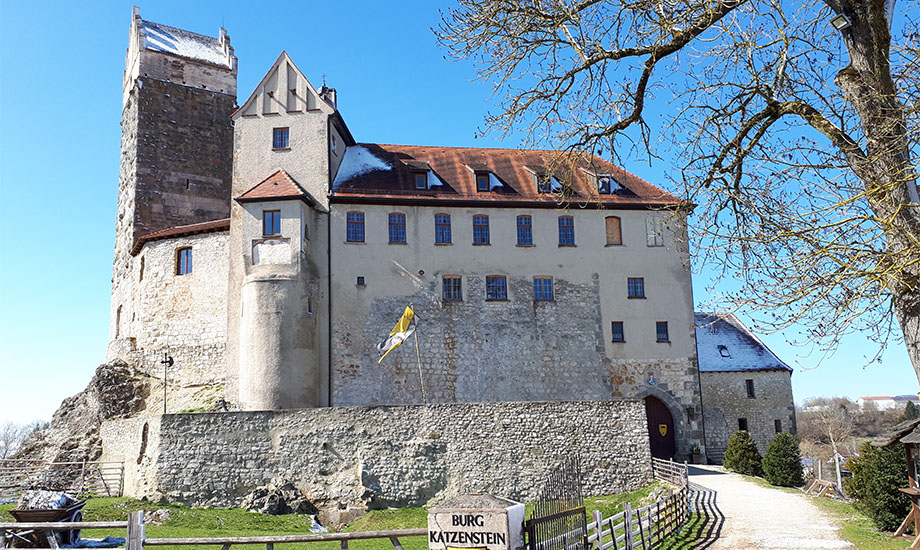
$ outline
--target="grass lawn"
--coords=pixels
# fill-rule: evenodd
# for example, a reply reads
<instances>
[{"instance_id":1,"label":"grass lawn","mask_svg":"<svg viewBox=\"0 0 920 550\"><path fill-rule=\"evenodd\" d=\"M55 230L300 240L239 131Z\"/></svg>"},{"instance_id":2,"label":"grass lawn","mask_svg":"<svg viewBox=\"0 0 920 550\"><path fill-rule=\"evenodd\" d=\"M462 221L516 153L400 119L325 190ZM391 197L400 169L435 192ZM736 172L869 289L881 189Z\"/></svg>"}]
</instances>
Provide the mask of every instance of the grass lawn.
<instances>
[{"instance_id":1,"label":"grass lawn","mask_svg":"<svg viewBox=\"0 0 920 550\"><path fill-rule=\"evenodd\" d=\"M851 504L836 500L825 498L809 497L814 504L826 511L841 524L841 536L846 540L854 544L858 550L904 550L911 543L904 539L890 539L890 533L879 532L873 525L871 520L855 509Z\"/></svg>"},{"instance_id":2,"label":"grass lawn","mask_svg":"<svg viewBox=\"0 0 920 550\"><path fill-rule=\"evenodd\" d=\"M311 516L293 514L274 516L251 513L241 509L203 509L124 498L94 498L89 500L84 508L84 520L89 521L125 521L130 512L141 510L148 512L163 509L171 511L170 519L162 525L146 525L147 538L172 538L308 534L312 525ZM345 531L370 531L427 527L427 509L419 507L371 511L346 527ZM591 497L584 500L589 518L595 509L608 516L621 510L625 502L642 506L659 484L657 482L632 493ZM349 550L393 550L392 544L386 538L363 541L349 541ZM322 543L285 544L282 549L339 550L339 542ZM426 537L408 537L400 540L405 550L424 550L428 547ZM97 538L106 536L125 537L125 530L84 530L83 537ZM13 521L8 512L15 504L0 505L0 521ZM265 545L233 545L234 550L264 550ZM219 546L209 547L217 550Z\"/></svg>"}]
</instances>

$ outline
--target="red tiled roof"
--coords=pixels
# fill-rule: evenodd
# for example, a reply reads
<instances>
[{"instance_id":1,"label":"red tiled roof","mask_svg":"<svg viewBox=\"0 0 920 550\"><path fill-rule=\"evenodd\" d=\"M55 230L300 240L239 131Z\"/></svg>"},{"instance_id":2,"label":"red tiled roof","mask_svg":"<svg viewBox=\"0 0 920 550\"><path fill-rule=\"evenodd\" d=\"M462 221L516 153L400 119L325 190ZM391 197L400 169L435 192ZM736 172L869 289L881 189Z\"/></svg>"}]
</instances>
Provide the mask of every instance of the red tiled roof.
<instances>
[{"instance_id":1,"label":"red tiled roof","mask_svg":"<svg viewBox=\"0 0 920 550\"><path fill-rule=\"evenodd\" d=\"M281 199L302 198L311 202L312 200L304 189L288 174L283 170L278 170L270 176L235 199L241 202L274 199Z\"/></svg>"},{"instance_id":2,"label":"red tiled roof","mask_svg":"<svg viewBox=\"0 0 920 550\"><path fill-rule=\"evenodd\" d=\"M547 171L552 167L553 173L563 185L570 186L575 195L566 198L570 202L611 206L673 206L683 203L678 198L621 168L598 157L574 156L563 158L562 153L554 151L367 144L358 144L392 168L388 170L370 170L344 181L337 181L329 198L335 202L368 201L406 201L425 200L475 202L557 204L560 198L557 194L540 194L534 185L533 171ZM424 167L425 162L445 185L421 190L415 189L412 172ZM503 184L487 192L476 192L474 171L489 171ZM610 194L598 195L593 174L611 175L622 188Z\"/></svg>"},{"instance_id":3,"label":"red tiled roof","mask_svg":"<svg viewBox=\"0 0 920 550\"><path fill-rule=\"evenodd\" d=\"M141 236L135 242L130 252L132 256L137 255L145 244L152 241L212 232L227 231L230 227L230 218L218 220L180 226L176 226L165 229Z\"/></svg>"}]
</instances>

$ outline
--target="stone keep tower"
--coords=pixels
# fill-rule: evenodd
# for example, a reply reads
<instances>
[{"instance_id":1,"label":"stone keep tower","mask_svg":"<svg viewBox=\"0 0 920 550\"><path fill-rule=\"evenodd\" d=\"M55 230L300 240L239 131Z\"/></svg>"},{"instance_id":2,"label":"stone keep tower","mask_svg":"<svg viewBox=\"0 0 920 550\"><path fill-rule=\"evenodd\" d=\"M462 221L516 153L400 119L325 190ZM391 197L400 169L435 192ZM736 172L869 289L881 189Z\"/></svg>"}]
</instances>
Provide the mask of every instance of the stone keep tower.
<instances>
[{"instance_id":1,"label":"stone keep tower","mask_svg":"<svg viewBox=\"0 0 920 550\"><path fill-rule=\"evenodd\" d=\"M232 164L233 131L230 116L236 105L237 61L226 30L221 27L217 39L143 20L136 5L133 10L123 83L122 140L113 281L111 340L119 339L120 324L130 312L121 310L131 301L133 290L131 249L138 237L167 228L229 217Z\"/></svg>"}]
</instances>

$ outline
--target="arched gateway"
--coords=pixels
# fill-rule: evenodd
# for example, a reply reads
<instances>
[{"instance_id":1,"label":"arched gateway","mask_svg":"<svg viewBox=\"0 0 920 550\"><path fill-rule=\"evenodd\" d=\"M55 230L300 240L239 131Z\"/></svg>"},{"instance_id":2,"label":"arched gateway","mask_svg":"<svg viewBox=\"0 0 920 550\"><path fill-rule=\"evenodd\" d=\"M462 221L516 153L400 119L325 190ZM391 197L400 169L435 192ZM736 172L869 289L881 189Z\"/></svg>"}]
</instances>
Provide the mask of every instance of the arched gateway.
<instances>
[{"instance_id":1,"label":"arched gateway","mask_svg":"<svg viewBox=\"0 0 920 550\"><path fill-rule=\"evenodd\" d=\"M652 456L665 459L672 459L676 452L674 419L665 403L653 396L646 396L644 400L648 425L650 446Z\"/></svg>"}]
</instances>

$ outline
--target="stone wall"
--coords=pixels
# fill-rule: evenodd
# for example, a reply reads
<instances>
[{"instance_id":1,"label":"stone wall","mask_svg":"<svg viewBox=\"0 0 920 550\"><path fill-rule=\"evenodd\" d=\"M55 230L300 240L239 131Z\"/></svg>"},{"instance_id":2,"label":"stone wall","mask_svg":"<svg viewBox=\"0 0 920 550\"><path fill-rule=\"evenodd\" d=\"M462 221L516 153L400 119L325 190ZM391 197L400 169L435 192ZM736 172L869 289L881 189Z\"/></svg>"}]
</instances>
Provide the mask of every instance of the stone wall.
<instances>
[{"instance_id":1,"label":"stone wall","mask_svg":"<svg viewBox=\"0 0 920 550\"><path fill-rule=\"evenodd\" d=\"M341 406L418 403L422 401L414 338L378 365L375 345L389 333L408 303L413 303L418 320L417 335L426 392L430 402L465 402L640 398L653 394L667 404L675 421L678 454L686 455L694 443L704 447L690 282L685 246L669 231L664 246L648 246L645 231L648 212L641 210L616 210L622 221L623 245L606 245L605 219L611 211L595 209L561 211L557 209L431 206L391 206L333 202L331 215L332 279L332 405ZM346 242L346 212L357 209L365 214L365 242ZM406 214L406 243L389 244L386 219L392 210ZM562 211L574 218L576 246L558 246L558 217ZM434 243L434 217L438 212L451 215L452 243ZM490 244L472 245L472 216L489 215ZM516 216L530 215L533 223L533 246L516 245ZM506 277L507 300L487 300L485 279L491 274ZM554 300L533 300L533 276L552 276ZM461 276L462 301L443 301L442 276ZM641 276L645 284L645 297L629 298L627 279ZM624 324L625 341L612 341L611 324L615 320ZM658 321L668 322L669 339L659 342L655 329Z\"/></svg>"},{"instance_id":2,"label":"stone wall","mask_svg":"<svg viewBox=\"0 0 920 550\"><path fill-rule=\"evenodd\" d=\"M795 411L791 383L791 371L739 371L735 372L704 372L700 373L707 447L710 460L721 462L722 455L729 439L739 428L739 419L747 419L748 430L762 455L766 452L768 446L777 433L776 420L780 422L780 430L796 434ZM745 380L754 380L754 398L748 397Z\"/></svg>"},{"instance_id":3,"label":"stone wall","mask_svg":"<svg viewBox=\"0 0 920 550\"><path fill-rule=\"evenodd\" d=\"M225 218L229 217L232 158L232 126L228 116L235 106L235 96L140 76L126 95L122 119L122 143L113 281L111 340L116 339L116 320L119 296L131 295L135 281L132 277L135 268L130 252L137 238L146 234L171 227Z\"/></svg>"},{"instance_id":4,"label":"stone wall","mask_svg":"<svg viewBox=\"0 0 920 550\"><path fill-rule=\"evenodd\" d=\"M176 363L168 375L174 394L168 409L172 412L205 406L222 394L225 375L227 270L228 266L227 244L228 232L223 231L147 242L137 256L130 257L124 282L113 289L113 340L107 351L108 360L120 358L157 378L162 378L162 354L167 351ZM176 250L185 247L192 248L192 273L176 275ZM161 386L152 391L155 402L163 391ZM162 407L161 399L156 405Z\"/></svg>"},{"instance_id":5,"label":"stone wall","mask_svg":"<svg viewBox=\"0 0 920 550\"><path fill-rule=\"evenodd\" d=\"M273 476L282 475L294 481L320 508L408 506L467 492L486 492L518 499L533 498L551 469L573 453L580 456L587 496L634 490L652 480L644 407L640 400L613 401L532 402L329 408L274 411L166 415L156 421L138 418L109 422L103 426L104 460L126 461L126 491L129 496L159 498L195 505L234 506L255 487L267 484ZM142 453L143 424L148 423L146 448Z\"/></svg>"}]
</instances>

